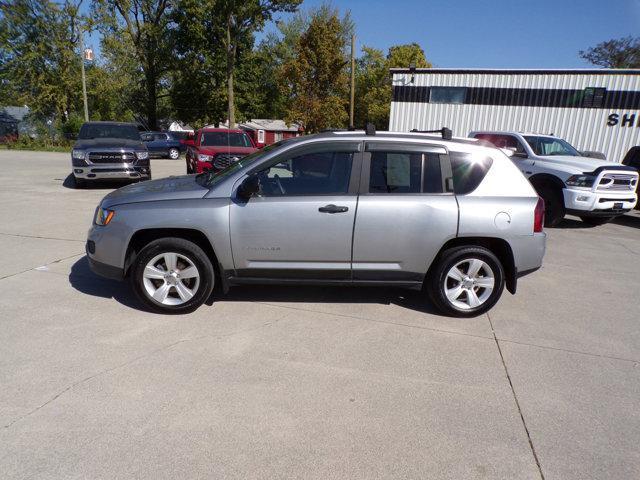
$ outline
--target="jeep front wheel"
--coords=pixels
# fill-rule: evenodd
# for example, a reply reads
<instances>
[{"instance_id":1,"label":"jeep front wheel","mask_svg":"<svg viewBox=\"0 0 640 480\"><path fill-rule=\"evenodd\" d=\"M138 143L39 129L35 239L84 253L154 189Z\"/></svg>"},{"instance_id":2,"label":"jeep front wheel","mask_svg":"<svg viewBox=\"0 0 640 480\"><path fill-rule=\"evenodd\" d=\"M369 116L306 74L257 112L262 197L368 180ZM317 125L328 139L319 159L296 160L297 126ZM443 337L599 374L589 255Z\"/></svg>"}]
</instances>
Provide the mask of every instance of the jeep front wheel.
<instances>
[{"instance_id":1,"label":"jeep front wheel","mask_svg":"<svg viewBox=\"0 0 640 480\"><path fill-rule=\"evenodd\" d=\"M163 238L149 243L140 253L135 260L130 273L130 279L133 289L140 300L152 310L161 313L175 314L192 312L205 302L213 290L215 278L213 265L204 251L196 244L187 240L179 238Z\"/></svg>"}]
</instances>

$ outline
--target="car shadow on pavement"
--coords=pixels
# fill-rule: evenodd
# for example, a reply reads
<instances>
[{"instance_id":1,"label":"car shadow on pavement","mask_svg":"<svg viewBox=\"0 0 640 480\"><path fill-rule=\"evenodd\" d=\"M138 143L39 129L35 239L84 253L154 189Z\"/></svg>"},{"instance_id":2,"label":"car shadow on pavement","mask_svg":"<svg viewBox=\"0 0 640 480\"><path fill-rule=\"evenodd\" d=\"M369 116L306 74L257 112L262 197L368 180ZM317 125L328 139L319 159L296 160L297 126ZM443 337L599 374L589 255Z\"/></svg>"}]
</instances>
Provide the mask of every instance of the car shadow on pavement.
<instances>
[{"instance_id":1,"label":"car shadow on pavement","mask_svg":"<svg viewBox=\"0 0 640 480\"><path fill-rule=\"evenodd\" d=\"M307 286L255 285L233 286L227 294L222 297L213 293L216 301L245 302L309 303L368 304L395 305L426 314L441 315L436 308L432 305L425 292L406 289L383 287L341 287Z\"/></svg>"},{"instance_id":2,"label":"car shadow on pavement","mask_svg":"<svg viewBox=\"0 0 640 480\"><path fill-rule=\"evenodd\" d=\"M623 226L640 229L640 216L627 214L622 216L617 217L611 221L611 223Z\"/></svg>"},{"instance_id":3,"label":"car shadow on pavement","mask_svg":"<svg viewBox=\"0 0 640 480\"><path fill-rule=\"evenodd\" d=\"M394 288L362 287L281 286L277 285L248 285L232 287L226 295L216 290L205 304L210 306L217 302L268 302L291 303L361 303L387 305L395 305L423 313L441 315L430 302L425 292ZM72 265L69 280L72 287L83 294L105 298L112 298L123 305L136 310L147 311L143 304L139 302L127 282L110 280L92 273L86 255Z\"/></svg>"},{"instance_id":4,"label":"car shadow on pavement","mask_svg":"<svg viewBox=\"0 0 640 480\"><path fill-rule=\"evenodd\" d=\"M115 181L102 180L98 181L91 181L84 186L79 190L97 190L104 189L113 190L121 187L126 185L132 182L122 181ZM69 189L77 189L74 176L71 172L63 181L62 186Z\"/></svg>"},{"instance_id":5,"label":"car shadow on pavement","mask_svg":"<svg viewBox=\"0 0 640 480\"><path fill-rule=\"evenodd\" d=\"M143 306L137 299L127 283L108 279L99 276L92 272L86 256L84 256L73 264L68 278L71 286L80 292L88 295L105 298L111 298L128 307L139 310L145 310Z\"/></svg>"}]
</instances>

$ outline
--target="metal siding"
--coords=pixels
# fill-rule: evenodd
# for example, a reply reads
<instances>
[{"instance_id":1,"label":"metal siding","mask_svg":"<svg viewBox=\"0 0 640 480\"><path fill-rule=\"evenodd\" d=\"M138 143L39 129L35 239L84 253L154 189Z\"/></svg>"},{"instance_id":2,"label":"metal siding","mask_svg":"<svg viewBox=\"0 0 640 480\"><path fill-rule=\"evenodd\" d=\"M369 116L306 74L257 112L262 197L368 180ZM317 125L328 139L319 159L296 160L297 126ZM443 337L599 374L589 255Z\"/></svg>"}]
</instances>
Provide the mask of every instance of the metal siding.
<instances>
[{"instance_id":1,"label":"metal siding","mask_svg":"<svg viewBox=\"0 0 640 480\"><path fill-rule=\"evenodd\" d=\"M534 132L547 134L552 133L567 140L579 149L601 151L612 161L621 161L630 147L640 144L640 111L635 111L588 108L523 107L459 104L438 104L410 102L392 102L389 131L408 131L414 128L426 130L446 126L452 129L455 136L466 136L472 130L505 130ZM590 74L521 74L515 75L496 73L461 72L453 73L425 73L412 74L406 73L393 73L393 85L407 85L423 87L438 86L486 87L493 88L583 89L589 87L600 87L612 91L627 91L640 92L640 75ZM612 127L607 126L607 120L610 113L636 115L634 127L623 127L619 124ZM414 83L409 81L414 76Z\"/></svg>"}]
</instances>

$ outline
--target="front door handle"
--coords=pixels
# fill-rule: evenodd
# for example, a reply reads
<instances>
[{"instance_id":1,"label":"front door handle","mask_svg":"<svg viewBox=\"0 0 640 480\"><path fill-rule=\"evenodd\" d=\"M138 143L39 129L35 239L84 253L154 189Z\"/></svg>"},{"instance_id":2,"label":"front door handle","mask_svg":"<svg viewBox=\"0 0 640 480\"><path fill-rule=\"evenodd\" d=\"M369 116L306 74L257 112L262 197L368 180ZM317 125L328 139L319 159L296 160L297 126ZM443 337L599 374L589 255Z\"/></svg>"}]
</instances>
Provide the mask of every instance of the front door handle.
<instances>
[{"instance_id":1,"label":"front door handle","mask_svg":"<svg viewBox=\"0 0 640 480\"><path fill-rule=\"evenodd\" d=\"M348 211L348 207L344 206L337 206L333 204L330 204L319 208L318 211L324 213L341 213L346 212Z\"/></svg>"}]
</instances>

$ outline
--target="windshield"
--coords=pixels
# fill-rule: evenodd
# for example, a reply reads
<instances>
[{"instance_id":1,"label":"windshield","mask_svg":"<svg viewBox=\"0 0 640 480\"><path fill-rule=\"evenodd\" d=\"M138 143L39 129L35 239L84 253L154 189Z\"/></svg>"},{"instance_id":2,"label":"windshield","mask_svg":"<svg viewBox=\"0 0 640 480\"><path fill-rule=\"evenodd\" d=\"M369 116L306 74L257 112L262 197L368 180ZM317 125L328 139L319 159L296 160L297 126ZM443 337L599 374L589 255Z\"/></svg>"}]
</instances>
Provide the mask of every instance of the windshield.
<instances>
[{"instance_id":1,"label":"windshield","mask_svg":"<svg viewBox=\"0 0 640 480\"><path fill-rule=\"evenodd\" d=\"M81 127L79 134L79 139L113 138L136 140L140 141L140 135L138 129L133 125L105 124L86 124Z\"/></svg>"},{"instance_id":2,"label":"windshield","mask_svg":"<svg viewBox=\"0 0 640 480\"><path fill-rule=\"evenodd\" d=\"M581 154L572 146L567 142L561 139L550 137L526 136L524 137L536 155L545 156L563 155L570 156L581 156Z\"/></svg>"},{"instance_id":3,"label":"windshield","mask_svg":"<svg viewBox=\"0 0 640 480\"><path fill-rule=\"evenodd\" d=\"M282 145L285 141L285 140L275 143L244 157L240 160L231 164L226 168L217 172L210 171L197 175L196 179L199 184L205 187L210 188L219 183L225 178L242 169L250 165L261 158L270 151Z\"/></svg>"},{"instance_id":4,"label":"windshield","mask_svg":"<svg viewBox=\"0 0 640 480\"><path fill-rule=\"evenodd\" d=\"M205 132L202 133L201 142L200 146L220 146L243 147L252 147L249 137L245 133L231 132Z\"/></svg>"}]
</instances>

